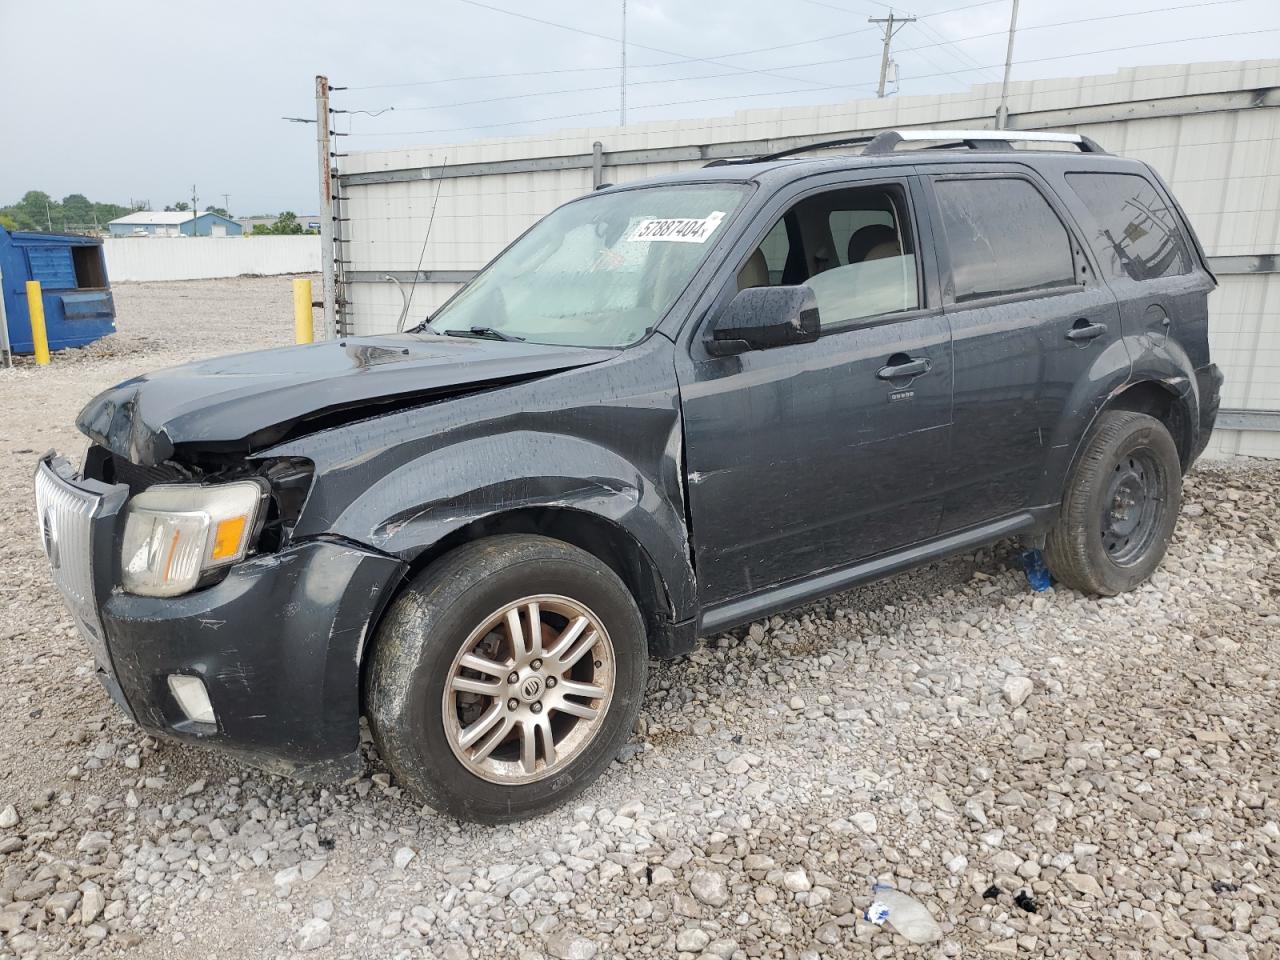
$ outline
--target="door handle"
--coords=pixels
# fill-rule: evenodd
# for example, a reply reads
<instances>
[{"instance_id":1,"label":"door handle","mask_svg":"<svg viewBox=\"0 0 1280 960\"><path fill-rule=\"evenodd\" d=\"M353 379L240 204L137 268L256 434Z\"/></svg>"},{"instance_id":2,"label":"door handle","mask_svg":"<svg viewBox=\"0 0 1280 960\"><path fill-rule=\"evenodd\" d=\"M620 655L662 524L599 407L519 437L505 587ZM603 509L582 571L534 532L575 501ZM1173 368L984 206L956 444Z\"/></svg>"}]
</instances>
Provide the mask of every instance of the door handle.
<instances>
[{"instance_id":1,"label":"door handle","mask_svg":"<svg viewBox=\"0 0 1280 960\"><path fill-rule=\"evenodd\" d=\"M1094 323L1082 318L1077 320L1070 330L1065 334L1066 339L1075 342L1085 342L1096 338L1106 333L1108 327L1103 323Z\"/></svg>"},{"instance_id":2,"label":"door handle","mask_svg":"<svg viewBox=\"0 0 1280 960\"><path fill-rule=\"evenodd\" d=\"M902 355L895 355L886 366L881 367L877 373L878 378L884 380L893 380L918 376L928 373L931 369L932 363L930 359L925 357L917 357L913 358Z\"/></svg>"}]
</instances>

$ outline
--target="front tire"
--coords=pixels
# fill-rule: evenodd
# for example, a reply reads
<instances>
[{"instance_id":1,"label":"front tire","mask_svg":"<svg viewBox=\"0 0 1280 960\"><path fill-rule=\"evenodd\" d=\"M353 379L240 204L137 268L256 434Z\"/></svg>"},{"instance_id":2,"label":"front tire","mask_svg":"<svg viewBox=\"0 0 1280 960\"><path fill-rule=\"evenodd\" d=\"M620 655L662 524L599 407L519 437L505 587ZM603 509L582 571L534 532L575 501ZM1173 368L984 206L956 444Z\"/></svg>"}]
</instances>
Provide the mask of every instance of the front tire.
<instances>
[{"instance_id":1,"label":"front tire","mask_svg":"<svg viewBox=\"0 0 1280 960\"><path fill-rule=\"evenodd\" d=\"M1175 527L1181 499L1181 463L1175 443L1163 424L1148 415L1126 411L1103 412L1068 483L1057 521L1048 534L1045 551L1047 564L1055 579L1082 592L1111 596L1131 590L1146 580L1162 560Z\"/></svg>"},{"instance_id":2,"label":"front tire","mask_svg":"<svg viewBox=\"0 0 1280 960\"><path fill-rule=\"evenodd\" d=\"M378 631L366 680L366 705L377 749L399 780L437 809L462 819L493 823L523 818L552 809L582 791L614 759L634 727L645 687L647 648L643 620L630 593L613 571L588 553L559 541L537 536L501 535L462 546L429 567L396 598Z\"/></svg>"}]
</instances>

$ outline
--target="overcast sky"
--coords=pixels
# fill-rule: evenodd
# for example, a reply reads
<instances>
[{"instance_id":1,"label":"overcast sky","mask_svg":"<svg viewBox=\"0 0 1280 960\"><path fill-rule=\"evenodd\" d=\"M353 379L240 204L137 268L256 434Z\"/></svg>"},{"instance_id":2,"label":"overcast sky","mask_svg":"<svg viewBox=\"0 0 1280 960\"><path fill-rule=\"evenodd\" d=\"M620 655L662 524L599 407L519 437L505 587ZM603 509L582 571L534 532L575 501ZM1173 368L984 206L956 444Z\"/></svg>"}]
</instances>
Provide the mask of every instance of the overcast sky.
<instances>
[{"instance_id":1,"label":"overcast sky","mask_svg":"<svg viewBox=\"0 0 1280 960\"><path fill-rule=\"evenodd\" d=\"M392 112L338 117L337 127L357 135L339 140L340 149L374 149L520 135L538 130L617 122L621 0L438 0L385 2L248 0L114 0L108 3L0 0L0 36L7 38L0 62L0 205L33 188L58 197L77 191L102 202L148 199L157 210L198 190L200 206L225 204L237 215L288 209L311 214L316 208L314 125L286 123L281 116L313 116L315 73L352 89L334 94L335 108ZM720 115L751 107L832 102L873 95L879 67L880 34L866 19L888 13L888 4L866 0L628 0L629 121ZM1280 56L1280 1L1022 0L1013 79L1105 73L1124 66ZM921 19L902 28L894 41L902 94L955 91L1000 78L1011 0L923 0L894 8ZM493 6L571 27L584 33L502 14Z\"/></svg>"}]
</instances>

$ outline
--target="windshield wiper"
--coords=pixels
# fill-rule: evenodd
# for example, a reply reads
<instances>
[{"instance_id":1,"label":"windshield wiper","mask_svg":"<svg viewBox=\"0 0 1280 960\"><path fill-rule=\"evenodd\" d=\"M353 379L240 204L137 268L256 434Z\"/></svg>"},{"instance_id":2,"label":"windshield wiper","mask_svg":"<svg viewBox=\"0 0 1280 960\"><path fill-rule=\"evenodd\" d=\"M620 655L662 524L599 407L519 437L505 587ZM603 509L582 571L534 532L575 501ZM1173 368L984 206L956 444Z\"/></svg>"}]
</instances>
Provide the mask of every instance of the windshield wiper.
<instances>
[{"instance_id":1,"label":"windshield wiper","mask_svg":"<svg viewBox=\"0 0 1280 960\"><path fill-rule=\"evenodd\" d=\"M446 336L482 338L511 342L524 341L525 338L508 334L495 328L486 326L473 326L466 330L456 329L442 331Z\"/></svg>"}]
</instances>

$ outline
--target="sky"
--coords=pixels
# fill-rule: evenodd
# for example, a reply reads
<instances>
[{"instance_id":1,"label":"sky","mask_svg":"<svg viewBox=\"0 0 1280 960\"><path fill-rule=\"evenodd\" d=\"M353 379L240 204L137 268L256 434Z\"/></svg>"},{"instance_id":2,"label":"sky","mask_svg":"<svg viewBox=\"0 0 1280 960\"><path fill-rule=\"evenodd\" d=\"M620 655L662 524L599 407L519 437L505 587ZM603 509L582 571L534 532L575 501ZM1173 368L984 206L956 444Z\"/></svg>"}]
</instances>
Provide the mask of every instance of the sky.
<instances>
[{"instance_id":1,"label":"sky","mask_svg":"<svg viewBox=\"0 0 1280 960\"><path fill-rule=\"evenodd\" d=\"M314 213L318 207L314 124L290 123L281 117L314 117L314 75L324 72L335 87L336 129L353 135L337 139L338 150L366 150L522 135L545 130L618 123L622 0L307 0L115 0L111 2L0 0L0 91L0 206L35 188L59 198L75 191L97 201L149 200L154 210L197 193L200 206L228 206L234 215L274 212ZM882 29L867 22L891 10L880 0L627 0L628 122L725 115L740 109L835 102L875 95ZM1280 57L1280 3L1275 0L1021 0L1013 80L1105 73L1127 66ZM1001 79L1012 0L913 0L892 9L918 20L901 27L894 40L899 95L950 92Z\"/></svg>"}]
</instances>

